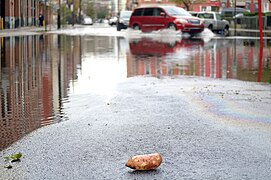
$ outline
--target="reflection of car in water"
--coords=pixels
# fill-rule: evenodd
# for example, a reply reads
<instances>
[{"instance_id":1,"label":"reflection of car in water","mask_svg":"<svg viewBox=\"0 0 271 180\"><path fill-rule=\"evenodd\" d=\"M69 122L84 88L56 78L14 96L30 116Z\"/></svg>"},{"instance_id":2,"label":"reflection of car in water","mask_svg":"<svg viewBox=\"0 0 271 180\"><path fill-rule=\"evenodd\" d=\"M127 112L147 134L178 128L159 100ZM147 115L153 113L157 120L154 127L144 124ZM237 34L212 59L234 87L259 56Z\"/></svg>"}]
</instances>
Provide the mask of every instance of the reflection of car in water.
<instances>
[{"instance_id":1,"label":"reflection of car in water","mask_svg":"<svg viewBox=\"0 0 271 180\"><path fill-rule=\"evenodd\" d=\"M84 16L83 23L85 25L93 25L93 21L92 18L91 18L87 16L85 18Z\"/></svg>"},{"instance_id":2,"label":"reflection of car in water","mask_svg":"<svg viewBox=\"0 0 271 180\"><path fill-rule=\"evenodd\" d=\"M203 46L205 42L201 39L175 39L170 41L168 40L165 41L161 40L155 40L147 38L143 38L141 39L133 39L129 41L130 50L132 54L136 55L149 56L164 56L168 54L176 52L178 49L183 48L193 48L196 46Z\"/></svg>"},{"instance_id":3,"label":"reflection of car in water","mask_svg":"<svg viewBox=\"0 0 271 180\"><path fill-rule=\"evenodd\" d=\"M115 15L114 17L111 17L108 22L108 24L112 26L112 25L116 25L118 19Z\"/></svg>"},{"instance_id":4,"label":"reflection of car in water","mask_svg":"<svg viewBox=\"0 0 271 180\"><path fill-rule=\"evenodd\" d=\"M129 42L131 57L127 67L128 71L128 76L137 75L147 75L154 76L159 78L162 76L174 75L188 73L189 69L190 62L189 56L199 55L198 53L204 44L204 41L201 39L193 39L159 38L153 37L155 38L150 38L130 39Z\"/></svg>"}]
</instances>

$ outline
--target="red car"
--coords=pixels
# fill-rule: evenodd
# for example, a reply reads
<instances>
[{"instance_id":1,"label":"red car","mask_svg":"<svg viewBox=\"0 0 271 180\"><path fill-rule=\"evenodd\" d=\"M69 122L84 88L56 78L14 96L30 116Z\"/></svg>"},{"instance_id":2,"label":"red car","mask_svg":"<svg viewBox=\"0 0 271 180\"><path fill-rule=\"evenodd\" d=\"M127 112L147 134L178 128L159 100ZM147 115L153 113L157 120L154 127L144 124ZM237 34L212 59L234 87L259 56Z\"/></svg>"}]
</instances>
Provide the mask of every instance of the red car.
<instances>
[{"instance_id":1,"label":"red car","mask_svg":"<svg viewBox=\"0 0 271 180\"><path fill-rule=\"evenodd\" d=\"M201 33L204 29L204 24L202 20L198 18L193 16L188 12L182 8L174 6L154 6L152 7L143 7L135 9L132 14L130 18L129 28L140 30L143 32L158 30L163 29L169 29L178 30L184 33L194 34Z\"/></svg>"}]
</instances>

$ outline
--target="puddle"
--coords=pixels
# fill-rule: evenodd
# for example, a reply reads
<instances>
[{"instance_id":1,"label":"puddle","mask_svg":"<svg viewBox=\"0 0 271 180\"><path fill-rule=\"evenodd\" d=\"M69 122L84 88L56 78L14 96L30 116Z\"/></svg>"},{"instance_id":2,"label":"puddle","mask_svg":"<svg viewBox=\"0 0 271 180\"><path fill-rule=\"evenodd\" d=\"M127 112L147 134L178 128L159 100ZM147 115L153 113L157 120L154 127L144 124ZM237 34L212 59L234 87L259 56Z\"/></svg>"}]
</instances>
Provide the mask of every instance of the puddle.
<instances>
[{"instance_id":1,"label":"puddle","mask_svg":"<svg viewBox=\"0 0 271 180\"><path fill-rule=\"evenodd\" d=\"M271 40L265 39L261 50L258 38L242 38L238 39L228 38L220 38L207 30L203 32L203 37L195 37L191 39L185 39L179 34L166 35L164 31L151 34L143 34L139 32L121 32L116 36L103 36L105 30L98 32L99 36L92 36L95 30L78 35L77 32L70 34L59 34L37 35L14 37L1 37L0 45L1 55L1 113L0 130L1 134L0 151L27 134L43 126L69 120L65 114L65 105L69 100L71 96L83 95L88 93L100 95L110 98L114 95L117 85L128 78L138 76L148 76L160 78L168 77L189 76L224 79L236 79L242 81L265 83L271 83ZM259 54L262 50L262 60Z\"/></svg>"}]
</instances>

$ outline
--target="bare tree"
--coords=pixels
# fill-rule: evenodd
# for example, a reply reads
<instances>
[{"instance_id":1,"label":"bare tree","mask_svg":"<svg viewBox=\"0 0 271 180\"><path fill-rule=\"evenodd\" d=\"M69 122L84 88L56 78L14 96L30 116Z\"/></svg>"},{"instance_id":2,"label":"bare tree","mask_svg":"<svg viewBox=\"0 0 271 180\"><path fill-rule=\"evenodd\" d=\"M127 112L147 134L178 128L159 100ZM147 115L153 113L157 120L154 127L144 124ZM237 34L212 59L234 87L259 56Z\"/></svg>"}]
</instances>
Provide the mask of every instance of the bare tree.
<instances>
[{"instance_id":1,"label":"bare tree","mask_svg":"<svg viewBox=\"0 0 271 180\"><path fill-rule=\"evenodd\" d=\"M177 5L182 5L182 3L185 7L187 11L189 11L192 4L193 4L193 0L170 0L170 1L175 3Z\"/></svg>"}]
</instances>

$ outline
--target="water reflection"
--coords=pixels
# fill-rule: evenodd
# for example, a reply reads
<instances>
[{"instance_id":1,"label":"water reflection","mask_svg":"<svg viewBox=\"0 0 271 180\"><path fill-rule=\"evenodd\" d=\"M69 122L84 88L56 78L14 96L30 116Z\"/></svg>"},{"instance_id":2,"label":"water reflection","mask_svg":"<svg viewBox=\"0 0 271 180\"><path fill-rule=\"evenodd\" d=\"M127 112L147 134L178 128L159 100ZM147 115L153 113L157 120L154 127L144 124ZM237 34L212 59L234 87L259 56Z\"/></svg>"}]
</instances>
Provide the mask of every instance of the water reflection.
<instances>
[{"instance_id":1,"label":"water reflection","mask_svg":"<svg viewBox=\"0 0 271 180\"><path fill-rule=\"evenodd\" d=\"M132 58L128 59L130 67L128 67L128 76L143 75L148 75L161 78L164 76L185 75L210 77L211 78L237 79L246 81L263 82L271 83L271 45L270 41L266 40L261 48L259 40L235 39L213 39L204 42L202 39L194 39L168 40L168 41L149 38L142 38L129 41L131 57ZM259 54L262 50L262 56L259 58ZM260 65L259 62L263 62Z\"/></svg>"},{"instance_id":2,"label":"water reflection","mask_svg":"<svg viewBox=\"0 0 271 180\"><path fill-rule=\"evenodd\" d=\"M15 141L32 131L42 126L64 120L63 103L67 98L67 90L69 83L69 79L75 78L76 72L76 68L75 64L80 64L80 38L62 37L37 35L35 36L6 37L1 38L1 84L0 88L1 92L1 96L0 111L1 109L0 130L1 134L0 151ZM60 47L62 49L60 54Z\"/></svg>"},{"instance_id":3,"label":"water reflection","mask_svg":"<svg viewBox=\"0 0 271 180\"><path fill-rule=\"evenodd\" d=\"M116 79L120 77L113 75L117 73L110 71L116 67L115 64L119 64L119 58L125 60L126 52L117 47L127 43L125 41L111 37L93 37L89 36L83 37L77 36L55 35L36 35L37 36L2 37L0 46L1 54L1 85L0 83L1 96L0 109L1 113L0 120L0 150L2 150L25 135L43 126L62 121L67 119L65 112L65 103L69 102L69 95L82 93L82 87L92 87L85 89L87 94L95 90L92 88L97 88L99 92L104 89L108 90L106 86L100 84L111 84L107 81ZM121 66L122 71L126 71L126 64ZM114 71L119 71L119 67ZM122 74L127 77L126 73Z\"/></svg>"},{"instance_id":4,"label":"water reflection","mask_svg":"<svg viewBox=\"0 0 271 180\"><path fill-rule=\"evenodd\" d=\"M247 81L271 82L271 41L265 40L262 49L262 53L259 57L260 48L258 40L212 39L206 42L202 39L154 38L141 38L127 39L123 37L110 37L51 35L34 35L36 36L2 37L0 45L1 59L1 79L0 86L1 94L0 109L1 113L0 120L0 150L2 150L25 135L45 125L67 120L65 113L65 103L69 101L71 95L90 93L97 93L110 96L117 84L128 77L143 75L158 77L182 75L197 76L203 76L213 78L229 78Z\"/></svg>"}]
</instances>

